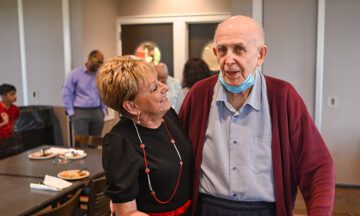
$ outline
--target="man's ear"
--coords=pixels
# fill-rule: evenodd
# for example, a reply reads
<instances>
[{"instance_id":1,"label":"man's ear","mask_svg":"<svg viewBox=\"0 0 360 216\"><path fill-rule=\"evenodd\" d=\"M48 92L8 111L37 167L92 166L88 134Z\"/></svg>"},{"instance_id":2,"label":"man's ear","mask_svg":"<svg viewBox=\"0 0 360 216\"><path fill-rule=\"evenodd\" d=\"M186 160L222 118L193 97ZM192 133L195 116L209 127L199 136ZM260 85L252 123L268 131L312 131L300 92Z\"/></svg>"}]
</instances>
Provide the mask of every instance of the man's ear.
<instances>
[{"instance_id":1,"label":"man's ear","mask_svg":"<svg viewBox=\"0 0 360 216\"><path fill-rule=\"evenodd\" d=\"M132 102L127 100L128 101L124 101L122 105L125 110L130 114L136 116L138 115L139 111L139 110L136 105Z\"/></svg>"},{"instance_id":2,"label":"man's ear","mask_svg":"<svg viewBox=\"0 0 360 216\"><path fill-rule=\"evenodd\" d=\"M264 45L259 49L259 53L257 66L261 66L265 60L267 56L268 51L268 47Z\"/></svg>"}]
</instances>

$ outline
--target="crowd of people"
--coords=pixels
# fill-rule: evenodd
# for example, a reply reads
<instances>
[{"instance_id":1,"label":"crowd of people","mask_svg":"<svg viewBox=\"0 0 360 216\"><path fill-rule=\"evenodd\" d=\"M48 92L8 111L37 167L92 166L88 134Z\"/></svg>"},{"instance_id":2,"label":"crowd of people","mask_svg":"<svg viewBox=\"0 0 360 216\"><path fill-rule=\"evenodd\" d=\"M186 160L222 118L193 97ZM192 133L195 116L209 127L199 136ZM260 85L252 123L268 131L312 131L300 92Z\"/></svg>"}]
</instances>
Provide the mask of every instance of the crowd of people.
<instances>
[{"instance_id":1,"label":"crowd of people","mask_svg":"<svg viewBox=\"0 0 360 216\"><path fill-rule=\"evenodd\" d=\"M107 182L105 193L111 200L110 207L117 216L128 215L186 215L213 216L229 215L238 216L253 216L292 215L298 189L304 198L309 215L331 215L334 207L335 176L332 158L302 99L293 86L286 81L264 75L260 69L268 54L263 28L252 18L244 16L233 16L220 23L215 30L213 51L220 67L219 73L213 76L206 62L199 58L189 59L184 66L182 84L170 75L166 63L156 63L131 55L113 57L104 62L104 55L98 49L91 52L85 65L72 71L66 78L62 93L65 109L73 125L75 134L101 135L108 106L119 113L120 119L104 137L102 162ZM2 100L0 104L0 138L12 135L14 122L19 115L19 109L13 104L16 100L16 88L5 83L0 89Z\"/></svg>"}]
</instances>

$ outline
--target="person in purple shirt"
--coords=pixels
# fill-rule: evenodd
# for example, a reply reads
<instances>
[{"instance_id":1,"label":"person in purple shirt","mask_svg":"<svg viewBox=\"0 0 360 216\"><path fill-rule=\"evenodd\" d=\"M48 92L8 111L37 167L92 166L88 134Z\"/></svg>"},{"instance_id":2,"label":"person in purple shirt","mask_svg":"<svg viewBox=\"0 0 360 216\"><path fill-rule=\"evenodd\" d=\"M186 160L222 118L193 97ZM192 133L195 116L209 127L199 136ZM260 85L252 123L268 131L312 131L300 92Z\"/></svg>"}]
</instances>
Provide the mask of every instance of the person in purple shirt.
<instances>
[{"instance_id":1,"label":"person in purple shirt","mask_svg":"<svg viewBox=\"0 0 360 216\"><path fill-rule=\"evenodd\" d=\"M104 55L98 50L94 50L89 53L85 67L80 67L75 69L69 73L64 82L62 96L66 113L72 123L75 135L91 135L100 136L104 125L104 115L106 112L106 107L102 102L96 86L96 77L99 67L104 63Z\"/></svg>"}]
</instances>

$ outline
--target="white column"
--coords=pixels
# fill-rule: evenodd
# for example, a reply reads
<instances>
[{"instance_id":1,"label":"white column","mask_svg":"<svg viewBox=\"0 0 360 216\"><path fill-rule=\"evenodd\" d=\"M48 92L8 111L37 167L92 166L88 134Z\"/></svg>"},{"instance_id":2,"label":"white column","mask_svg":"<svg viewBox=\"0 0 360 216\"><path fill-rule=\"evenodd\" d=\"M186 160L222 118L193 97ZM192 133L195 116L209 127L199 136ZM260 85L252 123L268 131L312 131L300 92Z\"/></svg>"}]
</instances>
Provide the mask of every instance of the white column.
<instances>
[{"instance_id":1,"label":"white column","mask_svg":"<svg viewBox=\"0 0 360 216\"><path fill-rule=\"evenodd\" d=\"M253 19L254 19L261 25L263 25L263 0L252 0L252 15Z\"/></svg>"},{"instance_id":2,"label":"white column","mask_svg":"<svg viewBox=\"0 0 360 216\"><path fill-rule=\"evenodd\" d=\"M64 56L64 63L65 75L70 72L71 68L71 45L70 26L70 17L69 4L69 0L62 0L62 10L63 30L63 36Z\"/></svg>"},{"instance_id":3,"label":"white column","mask_svg":"<svg viewBox=\"0 0 360 216\"><path fill-rule=\"evenodd\" d=\"M187 24L184 20L180 19L176 19L173 23L173 45L174 67L174 77L180 81L182 81L182 73L184 65L188 58L188 29Z\"/></svg>"},{"instance_id":4,"label":"white column","mask_svg":"<svg viewBox=\"0 0 360 216\"><path fill-rule=\"evenodd\" d=\"M20 57L21 71L22 77L23 97L24 101L23 103L25 106L28 105L28 88L27 75L26 58L25 39L24 31L24 27L23 8L22 0L17 0L18 8L18 20L19 32L20 52Z\"/></svg>"},{"instance_id":5,"label":"white column","mask_svg":"<svg viewBox=\"0 0 360 216\"><path fill-rule=\"evenodd\" d=\"M324 64L324 45L325 23L325 6L326 0L318 0L318 11L317 34L317 43L316 66L316 89L315 112L315 123L319 130L321 131L322 118L322 114L323 92L323 78L324 68L323 70Z\"/></svg>"}]
</instances>

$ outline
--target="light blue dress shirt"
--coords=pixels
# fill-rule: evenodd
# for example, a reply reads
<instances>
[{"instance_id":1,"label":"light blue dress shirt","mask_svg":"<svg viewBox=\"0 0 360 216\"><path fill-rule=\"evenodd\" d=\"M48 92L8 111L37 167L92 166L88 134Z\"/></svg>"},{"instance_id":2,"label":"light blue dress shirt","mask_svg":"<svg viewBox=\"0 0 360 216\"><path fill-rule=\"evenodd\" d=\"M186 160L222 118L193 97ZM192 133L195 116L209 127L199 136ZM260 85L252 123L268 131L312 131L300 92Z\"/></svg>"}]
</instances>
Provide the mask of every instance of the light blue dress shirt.
<instances>
[{"instance_id":1,"label":"light blue dress shirt","mask_svg":"<svg viewBox=\"0 0 360 216\"><path fill-rule=\"evenodd\" d=\"M271 147L271 122L267 97L265 78L260 71L255 71L255 82L247 100L243 106L237 112L228 101L225 88L218 81L215 86L213 99L210 110L207 130L206 130L200 178L200 192L228 199L242 201L258 201L275 202Z\"/></svg>"},{"instance_id":2,"label":"light blue dress shirt","mask_svg":"<svg viewBox=\"0 0 360 216\"><path fill-rule=\"evenodd\" d=\"M75 69L69 73L65 80L62 93L63 102L68 116L72 116L74 113L74 107L88 108L92 108L101 107L104 113L106 109L105 105L101 101L100 96L96 86L96 73L94 73L87 71L86 67L81 67Z\"/></svg>"},{"instance_id":3,"label":"light blue dress shirt","mask_svg":"<svg viewBox=\"0 0 360 216\"><path fill-rule=\"evenodd\" d=\"M181 90L181 85L179 81L174 78L170 76L167 77L166 83L168 87L167 97L170 102L170 103L173 108L176 106L180 90Z\"/></svg>"}]
</instances>

